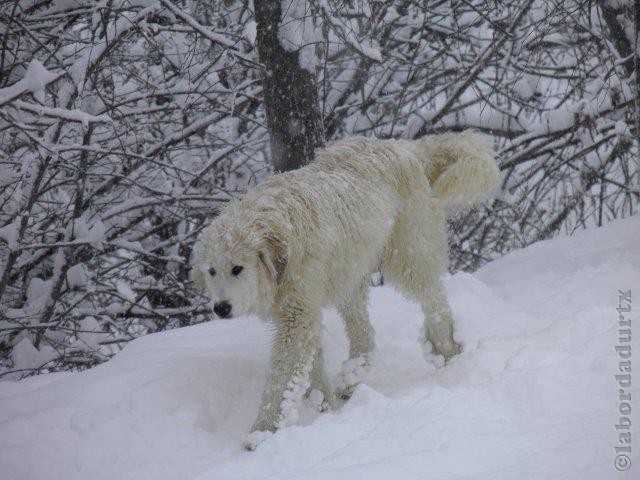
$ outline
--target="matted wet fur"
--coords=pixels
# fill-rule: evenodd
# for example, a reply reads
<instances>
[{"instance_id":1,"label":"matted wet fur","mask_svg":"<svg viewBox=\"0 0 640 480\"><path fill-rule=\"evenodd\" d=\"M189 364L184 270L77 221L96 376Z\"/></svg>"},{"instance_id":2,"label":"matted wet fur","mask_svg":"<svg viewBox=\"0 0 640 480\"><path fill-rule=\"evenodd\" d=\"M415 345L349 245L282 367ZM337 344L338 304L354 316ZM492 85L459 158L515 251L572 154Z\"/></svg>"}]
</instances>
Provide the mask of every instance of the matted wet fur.
<instances>
[{"instance_id":1,"label":"matted wet fur","mask_svg":"<svg viewBox=\"0 0 640 480\"><path fill-rule=\"evenodd\" d=\"M336 306L343 318L349 342L349 360L344 363L336 395L348 398L369 363L374 346L374 331L368 319L367 302L371 271L380 266L387 282L421 305L425 318L421 342L428 352L442 355L446 361L461 350L453 337L453 320L441 279L447 268L446 216L489 199L501 179L491 146L483 136L472 131L428 137L413 141L351 138L336 142L318 154L313 163L298 170L276 175L251 190L240 200L231 202L200 237L195 248L194 282L208 292L215 312L223 318L254 313L272 323L274 332L271 365L257 418L244 445L252 449L265 435L295 420L295 406L310 388L320 408L331 407L334 395L324 370L319 328L322 307Z\"/></svg>"}]
</instances>

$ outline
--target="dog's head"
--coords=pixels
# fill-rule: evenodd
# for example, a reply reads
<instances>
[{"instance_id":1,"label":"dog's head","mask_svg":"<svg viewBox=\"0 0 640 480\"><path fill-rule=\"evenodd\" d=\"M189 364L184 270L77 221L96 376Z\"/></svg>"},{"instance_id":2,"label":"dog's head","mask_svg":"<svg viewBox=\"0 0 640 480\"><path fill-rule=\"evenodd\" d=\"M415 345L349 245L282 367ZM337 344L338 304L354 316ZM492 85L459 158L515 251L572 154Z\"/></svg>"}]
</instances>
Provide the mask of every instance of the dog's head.
<instances>
[{"instance_id":1,"label":"dog's head","mask_svg":"<svg viewBox=\"0 0 640 480\"><path fill-rule=\"evenodd\" d=\"M195 246L195 262L192 272L192 278L196 286L205 290L210 299L213 311L219 318L228 318L249 314L263 314L271 307L278 286L281 282L286 266L287 257L282 243L264 228L241 228L223 217L217 219L203 232Z\"/></svg>"}]
</instances>

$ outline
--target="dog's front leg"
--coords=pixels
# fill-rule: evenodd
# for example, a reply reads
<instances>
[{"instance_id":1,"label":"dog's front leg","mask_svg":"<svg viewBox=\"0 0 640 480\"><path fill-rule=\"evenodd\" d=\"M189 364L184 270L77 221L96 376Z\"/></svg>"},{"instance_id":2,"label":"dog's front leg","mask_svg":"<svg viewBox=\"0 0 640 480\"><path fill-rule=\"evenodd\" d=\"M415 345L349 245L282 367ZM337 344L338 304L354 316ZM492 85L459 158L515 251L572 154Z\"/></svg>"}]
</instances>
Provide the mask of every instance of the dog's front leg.
<instances>
[{"instance_id":1,"label":"dog's front leg","mask_svg":"<svg viewBox=\"0 0 640 480\"><path fill-rule=\"evenodd\" d=\"M245 448L253 449L272 432L279 428L296 421L298 416L297 407L310 384L309 376L313 365L313 361L318 345L316 337L316 319L318 314L315 310L297 305L290 305L280 311L275 321L275 337L273 342L271 363L266 384L257 418L245 442Z\"/></svg>"}]
</instances>

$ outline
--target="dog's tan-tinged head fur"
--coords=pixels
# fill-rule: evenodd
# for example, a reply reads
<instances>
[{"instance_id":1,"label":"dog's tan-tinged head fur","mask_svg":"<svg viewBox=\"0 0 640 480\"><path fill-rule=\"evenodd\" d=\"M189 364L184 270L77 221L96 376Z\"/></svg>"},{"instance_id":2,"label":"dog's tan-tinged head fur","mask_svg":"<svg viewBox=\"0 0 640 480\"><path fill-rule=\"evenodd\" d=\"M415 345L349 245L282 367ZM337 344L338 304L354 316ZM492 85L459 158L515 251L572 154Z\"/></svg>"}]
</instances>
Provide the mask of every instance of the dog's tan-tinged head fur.
<instances>
[{"instance_id":1,"label":"dog's tan-tinged head fur","mask_svg":"<svg viewBox=\"0 0 640 480\"><path fill-rule=\"evenodd\" d=\"M287 261L286 248L279 235L261 218L248 214L238 207L236 202L232 202L216 220L202 232L194 249L195 257L192 278L196 286L205 290L210 299L213 311L222 318L252 314L264 316L272 306L276 292L285 272Z\"/></svg>"}]
</instances>

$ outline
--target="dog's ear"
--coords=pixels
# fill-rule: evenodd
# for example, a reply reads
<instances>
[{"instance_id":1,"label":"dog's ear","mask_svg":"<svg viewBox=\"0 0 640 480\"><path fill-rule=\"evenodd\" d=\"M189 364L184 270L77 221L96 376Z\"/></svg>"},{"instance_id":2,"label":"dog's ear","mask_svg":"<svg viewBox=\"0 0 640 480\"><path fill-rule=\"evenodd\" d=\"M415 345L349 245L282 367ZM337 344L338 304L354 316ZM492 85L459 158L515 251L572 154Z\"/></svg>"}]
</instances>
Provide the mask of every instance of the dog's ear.
<instances>
[{"instance_id":1,"label":"dog's ear","mask_svg":"<svg viewBox=\"0 0 640 480\"><path fill-rule=\"evenodd\" d=\"M267 270L269 274L278 285L281 284L287 264L287 255L283 243L272 238L268 238L264 249L261 249L258 253L258 258Z\"/></svg>"},{"instance_id":2,"label":"dog's ear","mask_svg":"<svg viewBox=\"0 0 640 480\"><path fill-rule=\"evenodd\" d=\"M200 268L199 269L197 265L192 267L190 274L192 280L197 288L204 289L206 286L203 273L202 272Z\"/></svg>"}]
</instances>

